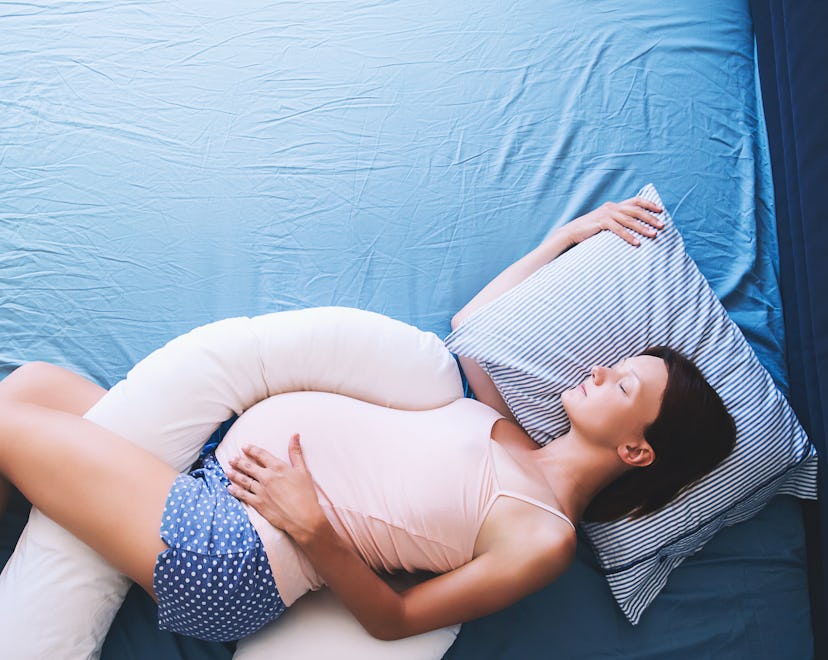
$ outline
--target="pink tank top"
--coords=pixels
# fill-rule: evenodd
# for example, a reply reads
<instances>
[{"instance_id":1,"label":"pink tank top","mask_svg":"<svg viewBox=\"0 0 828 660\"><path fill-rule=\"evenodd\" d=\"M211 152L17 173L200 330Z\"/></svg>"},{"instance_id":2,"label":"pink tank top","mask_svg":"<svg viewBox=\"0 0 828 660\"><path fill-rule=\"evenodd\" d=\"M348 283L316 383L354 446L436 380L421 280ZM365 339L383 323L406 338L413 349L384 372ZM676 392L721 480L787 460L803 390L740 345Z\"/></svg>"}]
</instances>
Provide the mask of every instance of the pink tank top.
<instances>
[{"instance_id":1,"label":"pink tank top","mask_svg":"<svg viewBox=\"0 0 828 660\"><path fill-rule=\"evenodd\" d=\"M339 395L315 392L298 392L274 396L249 409L237 420L215 453L225 471L230 457L239 454L241 444L257 444L286 461L289 437L299 432L306 462L314 479L321 506L335 529L375 571L416 571L447 572L470 561L480 527L498 495L503 495L525 500L569 521L559 511L537 500L499 487L493 457L493 445L501 449L490 437L493 424L502 415L482 403L464 398L441 408L424 411L399 411ZM288 606L308 590L318 589L324 583L304 554L292 540L248 507L251 520L261 537L282 599Z\"/></svg>"}]
</instances>

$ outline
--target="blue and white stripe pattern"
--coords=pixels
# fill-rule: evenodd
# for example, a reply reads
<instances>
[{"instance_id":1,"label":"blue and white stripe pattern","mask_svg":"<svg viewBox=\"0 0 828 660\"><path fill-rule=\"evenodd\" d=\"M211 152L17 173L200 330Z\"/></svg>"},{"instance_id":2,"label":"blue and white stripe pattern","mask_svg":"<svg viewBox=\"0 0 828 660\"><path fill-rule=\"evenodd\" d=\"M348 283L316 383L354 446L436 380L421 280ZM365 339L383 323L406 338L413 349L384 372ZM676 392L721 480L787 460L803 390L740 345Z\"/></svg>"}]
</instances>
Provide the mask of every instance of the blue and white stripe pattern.
<instances>
[{"instance_id":1,"label":"blue and white stripe pattern","mask_svg":"<svg viewBox=\"0 0 828 660\"><path fill-rule=\"evenodd\" d=\"M594 364L611 365L652 345L668 345L692 358L727 405L737 424L737 445L732 455L712 473L665 508L640 520L583 525L616 599L633 624L667 581L670 570L699 549L721 528L752 517L778 492L806 498L816 498L816 453L788 404L684 248L683 242L666 209L660 216L666 226L655 239L644 238L635 250L614 234L605 231L566 252L520 284L474 314L445 340L449 350L476 360L490 376L517 419L537 443L544 444L566 431L569 426L559 394L585 378ZM638 194L665 207L654 186L647 185Z\"/></svg>"}]
</instances>

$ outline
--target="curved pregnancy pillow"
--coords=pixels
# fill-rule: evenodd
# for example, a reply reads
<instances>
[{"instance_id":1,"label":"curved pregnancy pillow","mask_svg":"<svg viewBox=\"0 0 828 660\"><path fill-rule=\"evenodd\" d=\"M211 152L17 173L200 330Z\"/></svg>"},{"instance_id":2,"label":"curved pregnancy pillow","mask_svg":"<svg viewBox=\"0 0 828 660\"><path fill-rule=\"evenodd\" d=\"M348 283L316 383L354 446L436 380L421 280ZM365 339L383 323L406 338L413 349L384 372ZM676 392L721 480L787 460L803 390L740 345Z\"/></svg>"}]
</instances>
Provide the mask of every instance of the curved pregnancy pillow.
<instances>
[{"instance_id":1,"label":"curved pregnancy pillow","mask_svg":"<svg viewBox=\"0 0 828 660\"><path fill-rule=\"evenodd\" d=\"M327 588L301 596L278 620L272 622L256 633L239 641L233 660L274 660L299 658L303 660L327 660L334 658L369 660L426 660L442 658L457 636L460 626L453 626L391 642L379 640L368 635L355 618ZM390 581L394 586L397 582L391 577Z\"/></svg>"},{"instance_id":2,"label":"curved pregnancy pillow","mask_svg":"<svg viewBox=\"0 0 828 660\"><path fill-rule=\"evenodd\" d=\"M181 471L194 462L203 444L220 423L272 395L289 391L316 390L343 394L385 406L413 410L440 407L464 395L455 361L436 336L379 314L341 307L325 307L220 321L196 329L172 341L137 364L122 381L115 385L87 414L87 418L141 445ZM96 553L34 508L19 542L0 579L0 637L3 657L75 660L99 656L104 637L131 583ZM378 642L362 630L343 606L314 593L319 605L311 601L301 607L308 615L286 617L275 626L267 628L239 646L238 656L247 660L268 657L290 657L295 639L291 628L309 644L337 634L336 649L347 657L401 657L440 658L453 641L458 627L395 642ZM313 658L308 647L301 657Z\"/></svg>"}]
</instances>

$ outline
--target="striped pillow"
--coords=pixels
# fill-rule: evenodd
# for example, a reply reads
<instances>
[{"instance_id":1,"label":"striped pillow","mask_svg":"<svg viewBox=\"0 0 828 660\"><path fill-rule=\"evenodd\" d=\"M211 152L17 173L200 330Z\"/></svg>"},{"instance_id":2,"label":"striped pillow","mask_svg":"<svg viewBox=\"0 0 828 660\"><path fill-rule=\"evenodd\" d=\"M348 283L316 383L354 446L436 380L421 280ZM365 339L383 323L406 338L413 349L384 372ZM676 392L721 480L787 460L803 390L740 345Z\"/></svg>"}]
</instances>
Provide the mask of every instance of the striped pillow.
<instances>
[{"instance_id":1,"label":"striped pillow","mask_svg":"<svg viewBox=\"0 0 828 660\"><path fill-rule=\"evenodd\" d=\"M445 339L449 350L476 360L490 376L518 421L535 441L543 445L566 431L569 425L560 401L561 392L584 379L593 364L612 364L651 345L668 345L690 356L722 398L737 423L737 445L731 456L716 470L664 508L641 519L601 523L586 523L582 526L621 608L633 625L663 587L672 569L698 550L721 528L751 518L776 492L816 499L816 453L788 404L687 253L666 209L659 217L666 223L656 240L643 238L635 250L609 231L601 233L561 255L520 284L474 314ZM655 188L648 184L638 194L665 208Z\"/></svg>"}]
</instances>

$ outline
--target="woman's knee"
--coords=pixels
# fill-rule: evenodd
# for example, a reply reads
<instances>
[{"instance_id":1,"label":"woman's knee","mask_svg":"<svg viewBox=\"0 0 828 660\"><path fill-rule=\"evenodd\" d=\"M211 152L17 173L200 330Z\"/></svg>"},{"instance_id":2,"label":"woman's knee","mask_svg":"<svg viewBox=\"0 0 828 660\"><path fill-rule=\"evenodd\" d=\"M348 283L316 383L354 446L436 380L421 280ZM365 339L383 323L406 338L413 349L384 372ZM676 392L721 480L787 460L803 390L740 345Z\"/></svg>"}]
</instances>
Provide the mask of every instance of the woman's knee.
<instances>
[{"instance_id":1,"label":"woman's knee","mask_svg":"<svg viewBox=\"0 0 828 660\"><path fill-rule=\"evenodd\" d=\"M104 395L106 390L82 376L62 367L40 361L34 361L20 366L0 383L0 398L6 400L34 404L75 414L82 415Z\"/></svg>"},{"instance_id":2,"label":"woman's knee","mask_svg":"<svg viewBox=\"0 0 828 660\"><path fill-rule=\"evenodd\" d=\"M67 370L55 365L42 361L33 361L24 364L17 368L10 374L9 379L13 379L22 383L35 383L44 382L53 378L56 373Z\"/></svg>"},{"instance_id":3,"label":"woman's knee","mask_svg":"<svg viewBox=\"0 0 828 660\"><path fill-rule=\"evenodd\" d=\"M0 383L0 397L7 400L22 401L26 399L27 393L46 385L51 378L53 365L43 362L36 361L24 364L16 369Z\"/></svg>"}]
</instances>

